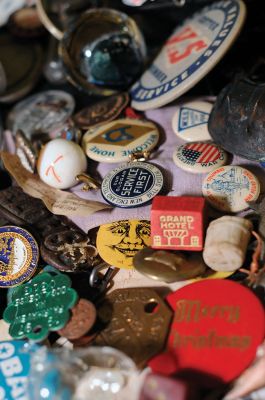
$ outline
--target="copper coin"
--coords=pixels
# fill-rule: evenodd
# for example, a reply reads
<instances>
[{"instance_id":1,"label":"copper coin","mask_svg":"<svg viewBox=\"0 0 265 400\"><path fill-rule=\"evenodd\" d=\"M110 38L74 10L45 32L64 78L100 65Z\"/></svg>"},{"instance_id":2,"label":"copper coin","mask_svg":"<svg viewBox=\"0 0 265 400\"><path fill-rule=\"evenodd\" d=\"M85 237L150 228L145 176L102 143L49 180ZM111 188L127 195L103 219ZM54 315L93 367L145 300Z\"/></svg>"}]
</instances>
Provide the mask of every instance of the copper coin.
<instances>
[{"instance_id":1,"label":"copper coin","mask_svg":"<svg viewBox=\"0 0 265 400\"><path fill-rule=\"evenodd\" d=\"M114 95L98 102L85 108L76 114L73 119L77 126L82 129L88 129L93 128L104 123L110 122L118 117L124 108L128 105L129 99L129 95L126 93L119 93L121 94Z\"/></svg>"},{"instance_id":2,"label":"copper coin","mask_svg":"<svg viewBox=\"0 0 265 400\"><path fill-rule=\"evenodd\" d=\"M68 339L72 339L73 340L78 339L85 335L93 326L96 320L96 310L94 305L89 301L85 299L80 299L74 308L72 308L72 315L70 319L63 329L58 330L58 333L62 336Z\"/></svg>"}]
</instances>

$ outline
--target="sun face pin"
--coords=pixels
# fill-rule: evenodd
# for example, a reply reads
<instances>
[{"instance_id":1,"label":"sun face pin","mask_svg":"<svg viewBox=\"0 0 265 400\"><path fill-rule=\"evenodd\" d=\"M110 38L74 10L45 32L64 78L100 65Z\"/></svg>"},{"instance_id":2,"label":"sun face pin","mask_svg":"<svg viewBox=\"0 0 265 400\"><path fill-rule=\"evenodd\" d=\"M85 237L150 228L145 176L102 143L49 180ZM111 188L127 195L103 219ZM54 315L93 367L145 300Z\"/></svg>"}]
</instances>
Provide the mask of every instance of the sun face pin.
<instances>
[{"instance_id":1,"label":"sun face pin","mask_svg":"<svg viewBox=\"0 0 265 400\"><path fill-rule=\"evenodd\" d=\"M115 267L129 269L133 268L133 257L142 249L150 245L151 240L150 237L150 222L146 220L121 220L109 224L101 225L97 235L97 246L100 256L108 263L115 266Z\"/></svg>"}]
</instances>

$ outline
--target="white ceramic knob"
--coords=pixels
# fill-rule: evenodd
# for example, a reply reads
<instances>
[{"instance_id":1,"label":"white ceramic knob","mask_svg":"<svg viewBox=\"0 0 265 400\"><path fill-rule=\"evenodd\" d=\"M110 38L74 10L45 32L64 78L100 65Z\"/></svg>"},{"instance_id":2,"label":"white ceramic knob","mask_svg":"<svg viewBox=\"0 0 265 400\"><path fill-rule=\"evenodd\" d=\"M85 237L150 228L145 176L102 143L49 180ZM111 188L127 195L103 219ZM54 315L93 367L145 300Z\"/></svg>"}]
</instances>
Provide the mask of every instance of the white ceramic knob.
<instances>
[{"instance_id":1,"label":"white ceramic knob","mask_svg":"<svg viewBox=\"0 0 265 400\"><path fill-rule=\"evenodd\" d=\"M244 218L232 216L224 216L215 220L210 223L206 233L205 245L203 253L203 257L206 264L215 271L234 271L238 269L243 265L245 258L248 243L250 239L253 226L251 221Z\"/></svg>"},{"instance_id":2,"label":"white ceramic knob","mask_svg":"<svg viewBox=\"0 0 265 400\"><path fill-rule=\"evenodd\" d=\"M50 141L43 147L38 158L37 169L41 180L50 186L60 189L67 189L77 184L75 177L79 174L86 171L87 165L86 157L81 147L75 143L64 139L59 138Z\"/></svg>"}]
</instances>

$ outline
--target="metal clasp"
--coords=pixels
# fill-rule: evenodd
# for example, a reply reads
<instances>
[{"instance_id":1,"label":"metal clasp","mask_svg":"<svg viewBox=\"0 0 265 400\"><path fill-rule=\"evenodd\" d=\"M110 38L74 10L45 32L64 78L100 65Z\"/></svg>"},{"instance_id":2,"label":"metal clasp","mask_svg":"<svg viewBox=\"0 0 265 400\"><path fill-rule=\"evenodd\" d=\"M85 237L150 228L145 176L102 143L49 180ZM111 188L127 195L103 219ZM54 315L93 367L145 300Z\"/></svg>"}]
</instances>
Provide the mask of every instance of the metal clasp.
<instances>
[{"instance_id":1,"label":"metal clasp","mask_svg":"<svg viewBox=\"0 0 265 400\"><path fill-rule=\"evenodd\" d=\"M83 191L88 191L92 189L99 189L101 186L101 184L96 180L90 176L84 173L80 173L82 174L78 174L75 179L79 182L83 182L84 184L82 188Z\"/></svg>"},{"instance_id":2,"label":"metal clasp","mask_svg":"<svg viewBox=\"0 0 265 400\"><path fill-rule=\"evenodd\" d=\"M93 268L91 273L89 277L89 285L94 288L98 289L101 292L105 291L111 279L115 272L116 272L117 268L109 266L110 265L104 262ZM103 276L104 277L99 277L99 272L103 270L103 269L107 268L107 270Z\"/></svg>"},{"instance_id":3,"label":"metal clasp","mask_svg":"<svg viewBox=\"0 0 265 400\"><path fill-rule=\"evenodd\" d=\"M183 7L185 5L186 1L187 0L173 0L173 3L178 7Z\"/></svg>"},{"instance_id":4,"label":"metal clasp","mask_svg":"<svg viewBox=\"0 0 265 400\"><path fill-rule=\"evenodd\" d=\"M150 152L148 151L145 151L141 152L135 152L129 155L129 158L130 162L134 162L139 161L143 162L148 160L150 156Z\"/></svg>"}]
</instances>

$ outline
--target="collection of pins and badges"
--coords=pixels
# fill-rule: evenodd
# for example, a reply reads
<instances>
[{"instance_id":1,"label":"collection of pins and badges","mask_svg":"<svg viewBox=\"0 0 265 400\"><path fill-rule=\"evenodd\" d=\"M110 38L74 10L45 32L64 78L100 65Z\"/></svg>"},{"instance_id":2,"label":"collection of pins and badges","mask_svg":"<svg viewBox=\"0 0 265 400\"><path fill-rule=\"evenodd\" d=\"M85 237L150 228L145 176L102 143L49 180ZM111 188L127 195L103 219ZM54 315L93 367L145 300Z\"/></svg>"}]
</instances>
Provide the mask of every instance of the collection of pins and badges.
<instances>
[{"instance_id":1,"label":"collection of pins and badges","mask_svg":"<svg viewBox=\"0 0 265 400\"><path fill-rule=\"evenodd\" d=\"M248 78L235 79L215 97L181 98L210 72L230 48L239 35L246 17L246 6L242 0L208 2L176 27L146 69L147 49L140 28L124 10L142 10L179 9L185 7L186 0L122 0L122 12L99 5L97 1L66 2L64 6L57 0L52 5L45 1L14 0L0 3L0 25L8 28L0 35L0 49L8 49L8 58L0 56L0 103L10 106L6 114L5 136L9 153L2 151L3 165L18 184L0 188L0 399L129 400L256 400L265 388L264 349L265 328L264 297L264 220L262 168L264 163L262 111L264 90ZM45 65L31 62L37 53L42 60L43 48L34 41L45 37L50 32L49 52ZM49 88L29 94L40 77L42 68ZM170 118L149 118L156 110L169 104ZM63 77L72 84L70 92L53 88ZM81 107L73 87L83 90L86 101ZM9 74L9 65L21 62L21 68ZM233 154L259 163L251 163L233 160ZM144 283L136 287L130 283L137 276ZM103 98L88 102L91 94ZM125 277L122 282L117 279L122 272Z\"/></svg>"}]
</instances>

